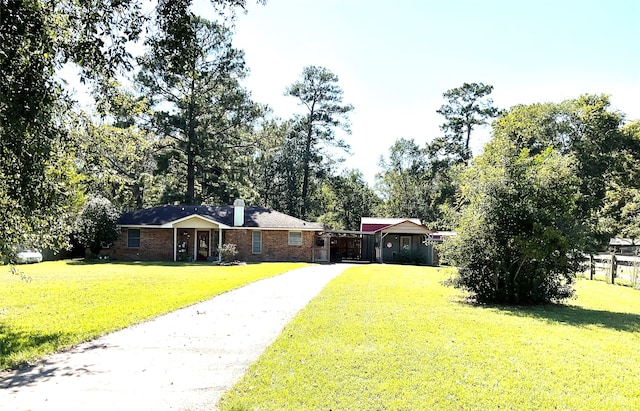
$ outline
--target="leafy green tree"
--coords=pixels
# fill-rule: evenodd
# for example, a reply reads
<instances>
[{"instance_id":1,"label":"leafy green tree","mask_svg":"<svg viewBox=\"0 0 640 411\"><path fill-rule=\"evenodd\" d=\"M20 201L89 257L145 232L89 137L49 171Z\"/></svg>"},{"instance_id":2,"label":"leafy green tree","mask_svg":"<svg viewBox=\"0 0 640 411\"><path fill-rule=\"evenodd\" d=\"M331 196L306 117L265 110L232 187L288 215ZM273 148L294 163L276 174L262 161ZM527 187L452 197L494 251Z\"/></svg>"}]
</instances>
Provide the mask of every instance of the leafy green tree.
<instances>
[{"instance_id":1,"label":"leafy green tree","mask_svg":"<svg viewBox=\"0 0 640 411\"><path fill-rule=\"evenodd\" d=\"M147 19L139 0L109 1L86 1L0 0L0 114L0 227L0 260L9 261L15 245L19 244L56 250L64 246L71 227L70 221L83 200L78 190L81 177L77 175L73 157L77 147L70 134L69 125L73 123L71 99L65 95L55 73L66 63L76 64L80 68L81 80L93 82L98 96L110 89L110 85L118 73L132 66L126 44L139 39ZM165 20L172 20L171 11L178 11L191 2L183 2L176 8L177 0L161 2L158 8ZM219 11L245 7L245 0L213 0Z\"/></svg>"},{"instance_id":2,"label":"leafy green tree","mask_svg":"<svg viewBox=\"0 0 640 411\"><path fill-rule=\"evenodd\" d=\"M344 171L341 175L330 177L322 184L320 193L321 209L325 212L317 219L332 229L359 230L362 216L373 216L375 208L382 202L375 192L367 184L361 172L353 169Z\"/></svg>"},{"instance_id":3,"label":"leafy green tree","mask_svg":"<svg viewBox=\"0 0 640 411\"><path fill-rule=\"evenodd\" d=\"M148 40L149 51L139 60L141 69L137 77L138 83L155 111L153 121L156 132L163 137L161 144L164 148L157 161L161 172L186 177L186 186L177 197L179 201L189 204L205 201L218 202L227 202L237 195L237 188L232 186L243 169L252 144L248 139L254 122L260 113L260 108L251 101L249 94L239 83L246 74L243 52L232 47L230 31L224 26L191 15L183 20L184 26L171 28L180 32L159 32ZM178 36L182 41L179 51L169 47Z\"/></svg>"},{"instance_id":4,"label":"leafy green tree","mask_svg":"<svg viewBox=\"0 0 640 411\"><path fill-rule=\"evenodd\" d=\"M120 231L117 224L119 216L119 213L109 200L99 196L92 196L88 198L77 220L74 230L74 235L80 244L91 250L93 255L98 255L102 248L112 243L118 238Z\"/></svg>"},{"instance_id":5,"label":"leafy green tree","mask_svg":"<svg viewBox=\"0 0 640 411\"><path fill-rule=\"evenodd\" d=\"M493 86L480 83L465 83L460 87L454 88L443 93L443 97L447 100L448 104L443 105L436 111L445 117L446 121L441 127L446 136L434 139L430 147L432 153L440 153L453 158L453 161L468 162L472 156L470 145L471 134L474 128L485 125L493 118L499 114L499 110L493 106L493 100L487 97L493 90Z\"/></svg>"},{"instance_id":6,"label":"leafy green tree","mask_svg":"<svg viewBox=\"0 0 640 411\"><path fill-rule=\"evenodd\" d=\"M250 169L251 175L250 179L254 184L257 194L257 203L267 207L283 211L291 215L298 216L301 212L301 198L303 145L298 131L293 121L286 121L281 123L272 120L266 123L256 136L258 144L253 163Z\"/></svg>"},{"instance_id":7,"label":"leafy green tree","mask_svg":"<svg viewBox=\"0 0 640 411\"><path fill-rule=\"evenodd\" d=\"M81 166L80 171L85 177L84 184L88 193L100 194L109 199L119 210L132 210L152 205L159 200L153 193L159 190L153 185L157 180L154 175L156 164L154 156L156 147L148 133L134 126L119 127L106 124L100 125L89 123L83 131L81 141L81 152L78 159Z\"/></svg>"},{"instance_id":8,"label":"leafy green tree","mask_svg":"<svg viewBox=\"0 0 640 411\"><path fill-rule=\"evenodd\" d=\"M478 161L463 176L461 204L466 205L460 217L459 234L450 244L454 262L460 265L460 278L462 285L472 291L480 301L516 303L534 303L563 300L571 295L571 275L578 270L582 253L600 250L614 232L625 230L603 224L607 218L631 217L635 213L633 186L628 183L640 155L639 145L635 135L620 128L623 116L609 108L608 96L585 95L559 104L538 104L514 107L494 122L494 138ZM619 199L629 193L629 207Z\"/></svg>"},{"instance_id":9,"label":"leafy green tree","mask_svg":"<svg viewBox=\"0 0 640 411\"><path fill-rule=\"evenodd\" d=\"M348 113L353 110L353 106L343 104L343 91L338 85L338 77L326 68L315 66L308 66L303 69L302 78L287 88L285 95L298 98L300 103L306 110L306 114L296 118L296 130L300 132L303 146L302 168L303 174L301 197L302 202L299 217L305 219L309 211L310 203L309 191L312 166L321 163L325 157L330 157L328 153L323 154L320 150L322 146L334 147L345 150L349 150L348 144L336 136L335 129L339 128L350 134L350 126L348 122Z\"/></svg>"},{"instance_id":10,"label":"leafy green tree","mask_svg":"<svg viewBox=\"0 0 640 411\"><path fill-rule=\"evenodd\" d=\"M442 229L449 228L442 213L442 207L452 202L456 190L455 181L456 167L449 165L443 166L439 159L432 157L428 148L422 148L412 139L398 139L390 148L388 158L382 158L379 164L381 170L376 177L376 189L382 196L383 202L377 209L377 214L393 217L410 217L419 218L430 227Z\"/></svg>"},{"instance_id":11,"label":"leafy green tree","mask_svg":"<svg viewBox=\"0 0 640 411\"><path fill-rule=\"evenodd\" d=\"M54 71L59 63L57 23L51 10L39 1L27 0L19 2L0 2L0 111L0 227L0 261L10 261L16 245L58 249L63 246L70 227L68 222L76 207L78 199L76 174L72 164L73 143L69 141L67 124L74 120L68 114L69 104L63 97L61 88L54 78Z\"/></svg>"},{"instance_id":12,"label":"leafy green tree","mask_svg":"<svg viewBox=\"0 0 640 411\"><path fill-rule=\"evenodd\" d=\"M609 97L602 95L584 95L577 99L569 100L556 104L551 103L515 106L494 122L494 135L499 138L507 138L520 148L528 148L535 154L544 151L549 145L563 155L571 157L575 164L574 170L580 182L577 191L580 195L575 218L591 229L591 240L584 252L596 251L604 245L612 233L600 224L600 214L605 202L607 188L610 183L616 180L620 170L627 164L629 158L637 158L640 153L620 131L623 115L610 109Z\"/></svg>"},{"instance_id":13,"label":"leafy green tree","mask_svg":"<svg viewBox=\"0 0 640 411\"><path fill-rule=\"evenodd\" d=\"M486 303L533 304L562 301L573 295L573 275L579 268L588 230L575 216L578 210L580 180L575 173L576 161L550 147L535 154L526 148L521 148L507 137L493 139L486 147L485 151L462 176L462 198L467 205L462 212L456 236L445 244L445 254L458 268L458 284L471 292L476 301Z\"/></svg>"},{"instance_id":14,"label":"leafy green tree","mask_svg":"<svg viewBox=\"0 0 640 411\"><path fill-rule=\"evenodd\" d=\"M408 140L402 138L395 141L389 151L388 158L381 158L379 164L381 171L377 176L377 189L382 195L385 204L378 210L383 214L390 217L417 217L422 219L429 210L427 195L429 189L428 172L428 163L421 147L412 139Z\"/></svg>"},{"instance_id":15,"label":"leafy green tree","mask_svg":"<svg viewBox=\"0 0 640 411\"><path fill-rule=\"evenodd\" d=\"M599 214L600 224L604 230L615 236L632 239L636 244L640 238L640 121L635 121L624 125L621 129L622 147L615 157L618 166L614 173L610 173L607 182L607 189L602 210Z\"/></svg>"}]
</instances>

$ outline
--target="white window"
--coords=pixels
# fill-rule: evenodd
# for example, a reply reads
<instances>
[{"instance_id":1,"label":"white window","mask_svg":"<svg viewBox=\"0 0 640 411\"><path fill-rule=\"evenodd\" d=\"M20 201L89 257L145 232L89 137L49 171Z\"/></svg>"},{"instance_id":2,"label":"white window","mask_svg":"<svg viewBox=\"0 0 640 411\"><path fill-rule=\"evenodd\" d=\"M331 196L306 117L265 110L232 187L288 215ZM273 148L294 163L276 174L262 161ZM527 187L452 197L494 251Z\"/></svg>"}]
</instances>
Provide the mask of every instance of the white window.
<instances>
[{"instance_id":1,"label":"white window","mask_svg":"<svg viewBox=\"0 0 640 411\"><path fill-rule=\"evenodd\" d=\"M252 253L255 254L261 254L262 250L262 232L260 231L253 231L252 234Z\"/></svg>"},{"instance_id":2,"label":"white window","mask_svg":"<svg viewBox=\"0 0 640 411\"><path fill-rule=\"evenodd\" d=\"M401 240L401 249L410 250L411 248L411 239L413 239L409 236L402 236L400 240Z\"/></svg>"},{"instance_id":3,"label":"white window","mask_svg":"<svg viewBox=\"0 0 640 411\"><path fill-rule=\"evenodd\" d=\"M298 246L302 245L302 232L298 231L290 231L288 234L288 245L292 246Z\"/></svg>"}]
</instances>

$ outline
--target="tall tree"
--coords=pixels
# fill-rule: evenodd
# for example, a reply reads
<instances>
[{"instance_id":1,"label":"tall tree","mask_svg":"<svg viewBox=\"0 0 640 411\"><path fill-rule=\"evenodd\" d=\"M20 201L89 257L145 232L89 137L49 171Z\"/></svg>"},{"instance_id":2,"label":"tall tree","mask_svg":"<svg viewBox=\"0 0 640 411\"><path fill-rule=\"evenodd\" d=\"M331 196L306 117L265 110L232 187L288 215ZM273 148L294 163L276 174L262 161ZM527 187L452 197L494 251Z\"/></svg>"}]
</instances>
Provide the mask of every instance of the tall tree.
<instances>
[{"instance_id":1,"label":"tall tree","mask_svg":"<svg viewBox=\"0 0 640 411\"><path fill-rule=\"evenodd\" d=\"M80 145L82 149L78 156L80 171L85 177L86 192L103 195L119 210L132 210L152 205L155 201L152 195L156 162L154 156L156 145L145 131L134 126L121 127L105 124L99 125L88 123L83 133Z\"/></svg>"},{"instance_id":2,"label":"tall tree","mask_svg":"<svg viewBox=\"0 0 640 411\"><path fill-rule=\"evenodd\" d=\"M247 140L254 121L260 113L260 108L251 101L249 94L238 82L247 75L243 52L232 47L230 31L224 26L191 15L184 19L180 34L182 45L178 51L170 47L178 33L159 32L148 40L149 51L139 60L141 69L137 77L141 89L155 110L153 121L156 132L162 136L165 148L159 160L159 166L165 170L184 173L187 184L180 200L188 204L205 200L227 202L237 194L230 185L233 175L243 168L243 163L237 163L245 158L250 144Z\"/></svg>"},{"instance_id":3,"label":"tall tree","mask_svg":"<svg viewBox=\"0 0 640 411\"><path fill-rule=\"evenodd\" d=\"M626 159L640 156L640 152L620 131L623 118L622 114L611 110L609 99L606 95L584 95L576 99L568 100L558 104L549 103L515 106L494 122L494 137L499 138L507 138L520 148L528 148L535 154L544 151L550 146L567 156L571 156L575 162L575 172L580 182L578 208L575 217L590 228L592 242L584 252L598 250L612 233L599 224L600 213L605 203L607 187L616 176Z\"/></svg>"},{"instance_id":4,"label":"tall tree","mask_svg":"<svg viewBox=\"0 0 640 411\"><path fill-rule=\"evenodd\" d=\"M359 230L361 218L365 216L372 216L375 208L382 202L375 192L369 187L360 171L352 169L350 170L345 170L342 174L328 178L322 185L321 196L321 201L323 213L318 220L322 222L328 227L335 229L355 230Z\"/></svg>"},{"instance_id":5,"label":"tall tree","mask_svg":"<svg viewBox=\"0 0 640 411\"><path fill-rule=\"evenodd\" d=\"M465 83L460 87L451 89L442 94L448 103L440 107L437 112L445 117L446 122L442 124L441 129L446 136L434 139L430 149L434 152L442 152L448 156L452 156L457 161L468 162L472 156L470 145L471 134L475 127L485 125L492 118L498 115L498 109L492 106L493 100L487 97L493 90L493 86L480 83Z\"/></svg>"},{"instance_id":6,"label":"tall tree","mask_svg":"<svg viewBox=\"0 0 640 411\"><path fill-rule=\"evenodd\" d=\"M326 68L315 66L308 66L303 69L302 78L288 87L285 94L299 99L299 104L305 107L307 113L296 118L297 125L304 138L304 144L302 164L303 170L303 175L301 199L302 203L300 217L306 219L309 208L309 187L311 166L315 156L315 162L322 161L323 155L318 151L321 146L332 146L345 150L349 150L349 145L343 140L336 137L335 129L339 128L350 134L350 126L348 122L348 115L353 109L353 105L343 104L343 91L338 85L338 77Z\"/></svg>"},{"instance_id":7,"label":"tall tree","mask_svg":"<svg viewBox=\"0 0 640 411\"><path fill-rule=\"evenodd\" d=\"M449 227L442 214L442 207L446 204L452 202L456 189L453 178L457 172L456 167L449 165L444 166L440 159L432 157L428 147L422 148L412 139L398 139L391 147L387 158L381 158L379 165L380 171L376 177L376 190L381 194L384 201L378 208L378 213L390 217L412 217L419 218L431 228L445 229Z\"/></svg>"},{"instance_id":8,"label":"tall tree","mask_svg":"<svg viewBox=\"0 0 640 411\"><path fill-rule=\"evenodd\" d=\"M9 261L15 245L22 244L27 246L60 248L70 228L67 220L77 199L73 185L75 173L70 156L75 150L69 139L67 124L73 120L67 114L70 107L54 77L54 72L59 63L58 47L60 47L59 26L50 7L37 0L0 1L0 227L0 260Z\"/></svg>"},{"instance_id":9,"label":"tall tree","mask_svg":"<svg viewBox=\"0 0 640 411\"><path fill-rule=\"evenodd\" d=\"M0 8L0 226L4 227L0 235L0 260L6 260L14 245L30 242L29 246L61 248L71 227L65 220L77 211L82 200L77 190L78 177L72 156L76 151L75 143L69 138L71 99L64 95L55 72L66 63L75 63L80 67L82 81L93 81L99 90L105 90L119 71L131 67L127 44L138 39L143 31L146 18L139 0L110 1L40 0L1 0ZM245 0L212 0L219 10L245 6ZM160 4L177 3L178 0L160 0Z\"/></svg>"},{"instance_id":10,"label":"tall tree","mask_svg":"<svg viewBox=\"0 0 640 411\"><path fill-rule=\"evenodd\" d=\"M640 121L635 121L622 126L620 136L622 140L621 148L615 157L617 164L617 168L614 173L609 174L603 209L599 214L600 223L604 230L614 236L629 238L637 244L640 242Z\"/></svg>"},{"instance_id":11,"label":"tall tree","mask_svg":"<svg viewBox=\"0 0 640 411\"><path fill-rule=\"evenodd\" d=\"M299 131L291 120L280 123L273 121L268 121L257 135L258 145L252 166L249 168L251 173L250 179L254 184L258 197L256 202L267 207L281 210L291 215L298 216L301 212L301 199L303 144Z\"/></svg>"}]
</instances>

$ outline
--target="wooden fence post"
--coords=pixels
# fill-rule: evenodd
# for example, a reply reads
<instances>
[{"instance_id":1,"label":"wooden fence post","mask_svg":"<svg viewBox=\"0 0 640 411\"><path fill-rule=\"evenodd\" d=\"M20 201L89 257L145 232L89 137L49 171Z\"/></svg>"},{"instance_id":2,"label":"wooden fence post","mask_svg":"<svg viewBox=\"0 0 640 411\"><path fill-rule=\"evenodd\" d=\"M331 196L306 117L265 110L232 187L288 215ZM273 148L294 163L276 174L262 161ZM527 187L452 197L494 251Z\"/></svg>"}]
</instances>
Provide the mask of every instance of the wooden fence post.
<instances>
[{"instance_id":1,"label":"wooden fence post","mask_svg":"<svg viewBox=\"0 0 640 411\"><path fill-rule=\"evenodd\" d=\"M615 279L617 271L617 262L615 254L611 254L611 269L610 278L611 284L615 284Z\"/></svg>"},{"instance_id":2,"label":"wooden fence post","mask_svg":"<svg viewBox=\"0 0 640 411\"><path fill-rule=\"evenodd\" d=\"M590 274L589 279L592 281L595 275L595 261L593 253L592 255L591 253L589 258L590 260Z\"/></svg>"}]
</instances>

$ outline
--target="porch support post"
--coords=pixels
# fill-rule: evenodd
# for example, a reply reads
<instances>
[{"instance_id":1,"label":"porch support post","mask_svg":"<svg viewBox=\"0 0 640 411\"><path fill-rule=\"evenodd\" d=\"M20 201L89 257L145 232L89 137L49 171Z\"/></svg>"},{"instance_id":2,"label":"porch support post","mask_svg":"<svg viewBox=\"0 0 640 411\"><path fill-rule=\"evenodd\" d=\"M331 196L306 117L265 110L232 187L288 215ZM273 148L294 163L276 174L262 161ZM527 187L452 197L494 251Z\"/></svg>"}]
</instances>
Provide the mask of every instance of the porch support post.
<instances>
[{"instance_id":1,"label":"porch support post","mask_svg":"<svg viewBox=\"0 0 640 411\"><path fill-rule=\"evenodd\" d=\"M197 234L198 236L197 229L194 228L194 239L193 256L193 260L194 262L197 261L197 256L198 248L197 250L198 245L198 241Z\"/></svg>"},{"instance_id":2,"label":"porch support post","mask_svg":"<svg viewBox=\"0 0 640 411\"><path fill-rule=\"evenodd\" d=\"M384 247L383 241L386 236L389 233L383 233L381 230L380 235L381 233L380 242L380 263L384 263L383 253L384 251L385 245Z\"/></svg>"},{"instance_id":3,"label":"porch support post","mask_svg":"<svg viewBox=\"0 0 640 411\"><path fill-rule=\"evenodd\" d=\"M218 262L221 262L221 255L220 251L222 246L222 229L223 228L219 227L218 232Z\"/></svg>"},{"instance_id":4,"label":"porch support post","mask_svg":"<svg viewBox=\"0 0 640 411\"><path fill-rule=\"evenodd\" d=\"M175 226L173 229L173 261L176 262L177 260L177 229Z\"/></svg>"},{"instance_id":5,"label":"porch support post","mask_svg":"<svg viewBox=\"0 0 640 411\"><path fill-rule=\"evenodd\" d=\"M213 234L213 229L209 229L208 246L208 260L210 260L212 252Z\"/></svg>"}]
</instances>

